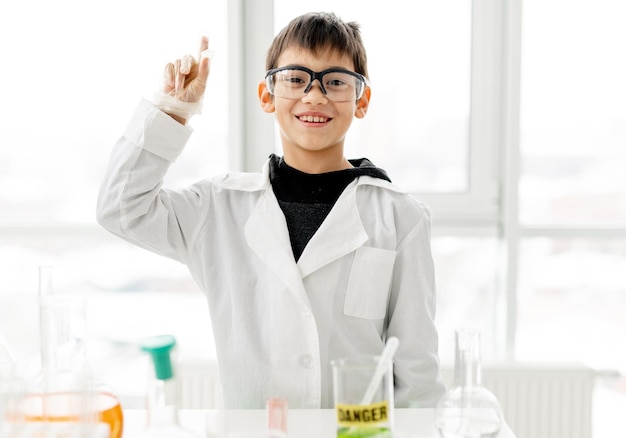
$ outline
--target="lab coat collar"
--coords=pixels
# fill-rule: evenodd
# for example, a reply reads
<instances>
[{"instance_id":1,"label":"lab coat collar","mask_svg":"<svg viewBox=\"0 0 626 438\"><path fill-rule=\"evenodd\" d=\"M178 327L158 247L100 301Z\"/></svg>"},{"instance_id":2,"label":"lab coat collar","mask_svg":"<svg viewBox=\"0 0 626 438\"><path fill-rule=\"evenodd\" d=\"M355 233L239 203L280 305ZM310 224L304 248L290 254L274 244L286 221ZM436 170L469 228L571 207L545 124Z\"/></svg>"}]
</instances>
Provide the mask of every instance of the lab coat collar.
<instances>
[{"instance_id":1,"label":"lab coat collar","mask_svg":"<svg viewBox=\"0 0 626 438\"><path fill-rule=\"evenodd\" d=\"M220 186L225 189L248 191L254 191L263 190L271 187L269 176L269 160L264 163L261 173L236 173L226 174L220 182Z\"/></svg>"},{"instance_id":2,"label":"lab coat collar","mask_svg":"<svg viewBox=\"0 0 626 438\"><path fill-rule=\"evenodd\" d=\"M260 173L234 173L224 176L220 184L223 188L228 189L247 191L252 191L263 190L271 187L270 179L269 175L270 171L269 159L264 164ZM408 193L394 184L382 179L368 176L361 176L357 178L357 186L366 185L378 186L399 193Z\"/></svg>"}]
</instances>

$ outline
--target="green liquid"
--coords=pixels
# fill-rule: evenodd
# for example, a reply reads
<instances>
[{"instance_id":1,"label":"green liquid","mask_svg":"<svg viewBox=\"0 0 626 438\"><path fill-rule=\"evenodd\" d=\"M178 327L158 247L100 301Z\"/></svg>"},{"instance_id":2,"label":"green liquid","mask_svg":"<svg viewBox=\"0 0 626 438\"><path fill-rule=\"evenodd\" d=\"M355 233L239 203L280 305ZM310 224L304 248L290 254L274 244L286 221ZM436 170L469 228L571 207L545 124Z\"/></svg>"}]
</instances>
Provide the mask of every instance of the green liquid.
<instances>
[{"instance_id":1,"label":"green liquid","mask_svg":"<svg viewBox=\"0 0 626 438\"><path fill-rule=\"evenodd\" d=\"M372 427L368 428L350 427L340 428L337 431L337 438L392 438L391 430L388 428L376 428Z\"/></svg>"}]
</instances>

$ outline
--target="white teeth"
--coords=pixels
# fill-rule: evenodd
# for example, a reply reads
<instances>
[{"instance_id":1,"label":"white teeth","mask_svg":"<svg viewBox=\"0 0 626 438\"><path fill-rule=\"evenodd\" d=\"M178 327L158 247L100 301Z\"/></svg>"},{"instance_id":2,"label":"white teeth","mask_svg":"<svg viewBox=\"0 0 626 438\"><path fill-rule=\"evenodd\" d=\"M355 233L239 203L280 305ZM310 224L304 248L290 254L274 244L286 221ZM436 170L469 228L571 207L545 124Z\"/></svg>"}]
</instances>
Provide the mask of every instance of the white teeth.
<instances>
[{"instance_id":1,"label":"white teeth","mask_svg":"<svg viewBox=\"0 0 626 438\"><path fill-rule=\"evenodd\" d=\"M306 122L323 123L328 121L328 118L319 116L315 116L306 115L298 117L300 120Z\"/></svg>"}]
</instances>

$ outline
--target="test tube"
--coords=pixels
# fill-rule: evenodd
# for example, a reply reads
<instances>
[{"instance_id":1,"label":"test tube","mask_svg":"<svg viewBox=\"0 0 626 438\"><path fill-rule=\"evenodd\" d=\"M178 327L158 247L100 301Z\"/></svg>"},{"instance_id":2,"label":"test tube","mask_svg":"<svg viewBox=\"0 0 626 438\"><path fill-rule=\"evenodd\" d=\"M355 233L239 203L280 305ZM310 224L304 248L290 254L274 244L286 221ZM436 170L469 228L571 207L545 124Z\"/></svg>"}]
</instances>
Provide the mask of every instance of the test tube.
<instances>
[{"instance_id":1,"label":"test tube","mask_svg":"<svg viewBox=\"0 0 626 438\"><path fill-rule=\"evenodd\" d=\"M269 398L266 405L267 409L268 429L268 438L283 438L287 437L287 415L288 411L287 406L287 400L283 398Z\"/></svg>"}]
</instances>

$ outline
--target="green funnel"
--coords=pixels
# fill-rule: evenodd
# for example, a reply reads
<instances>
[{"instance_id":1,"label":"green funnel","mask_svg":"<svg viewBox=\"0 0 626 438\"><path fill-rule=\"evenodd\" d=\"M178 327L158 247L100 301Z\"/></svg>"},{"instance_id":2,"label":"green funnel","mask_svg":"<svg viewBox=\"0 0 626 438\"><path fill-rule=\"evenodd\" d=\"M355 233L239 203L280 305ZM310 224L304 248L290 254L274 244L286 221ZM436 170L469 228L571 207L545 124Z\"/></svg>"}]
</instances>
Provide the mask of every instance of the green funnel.
<instances>
[{"instance_id":1,"label":"green funnel","mask_svg":"<svg viewBox=\"0 0 626 438\"><path fill-rule=\"evenodd\" d=\"M160 380L167 380L173 378L173 370L171 358L171 351L176 344L176 340L174 336L170 335L163 335L144 338L140 343L142 351L149 353L152 359L154 366L156 378Z\"/></svg>"}]
</instances>

